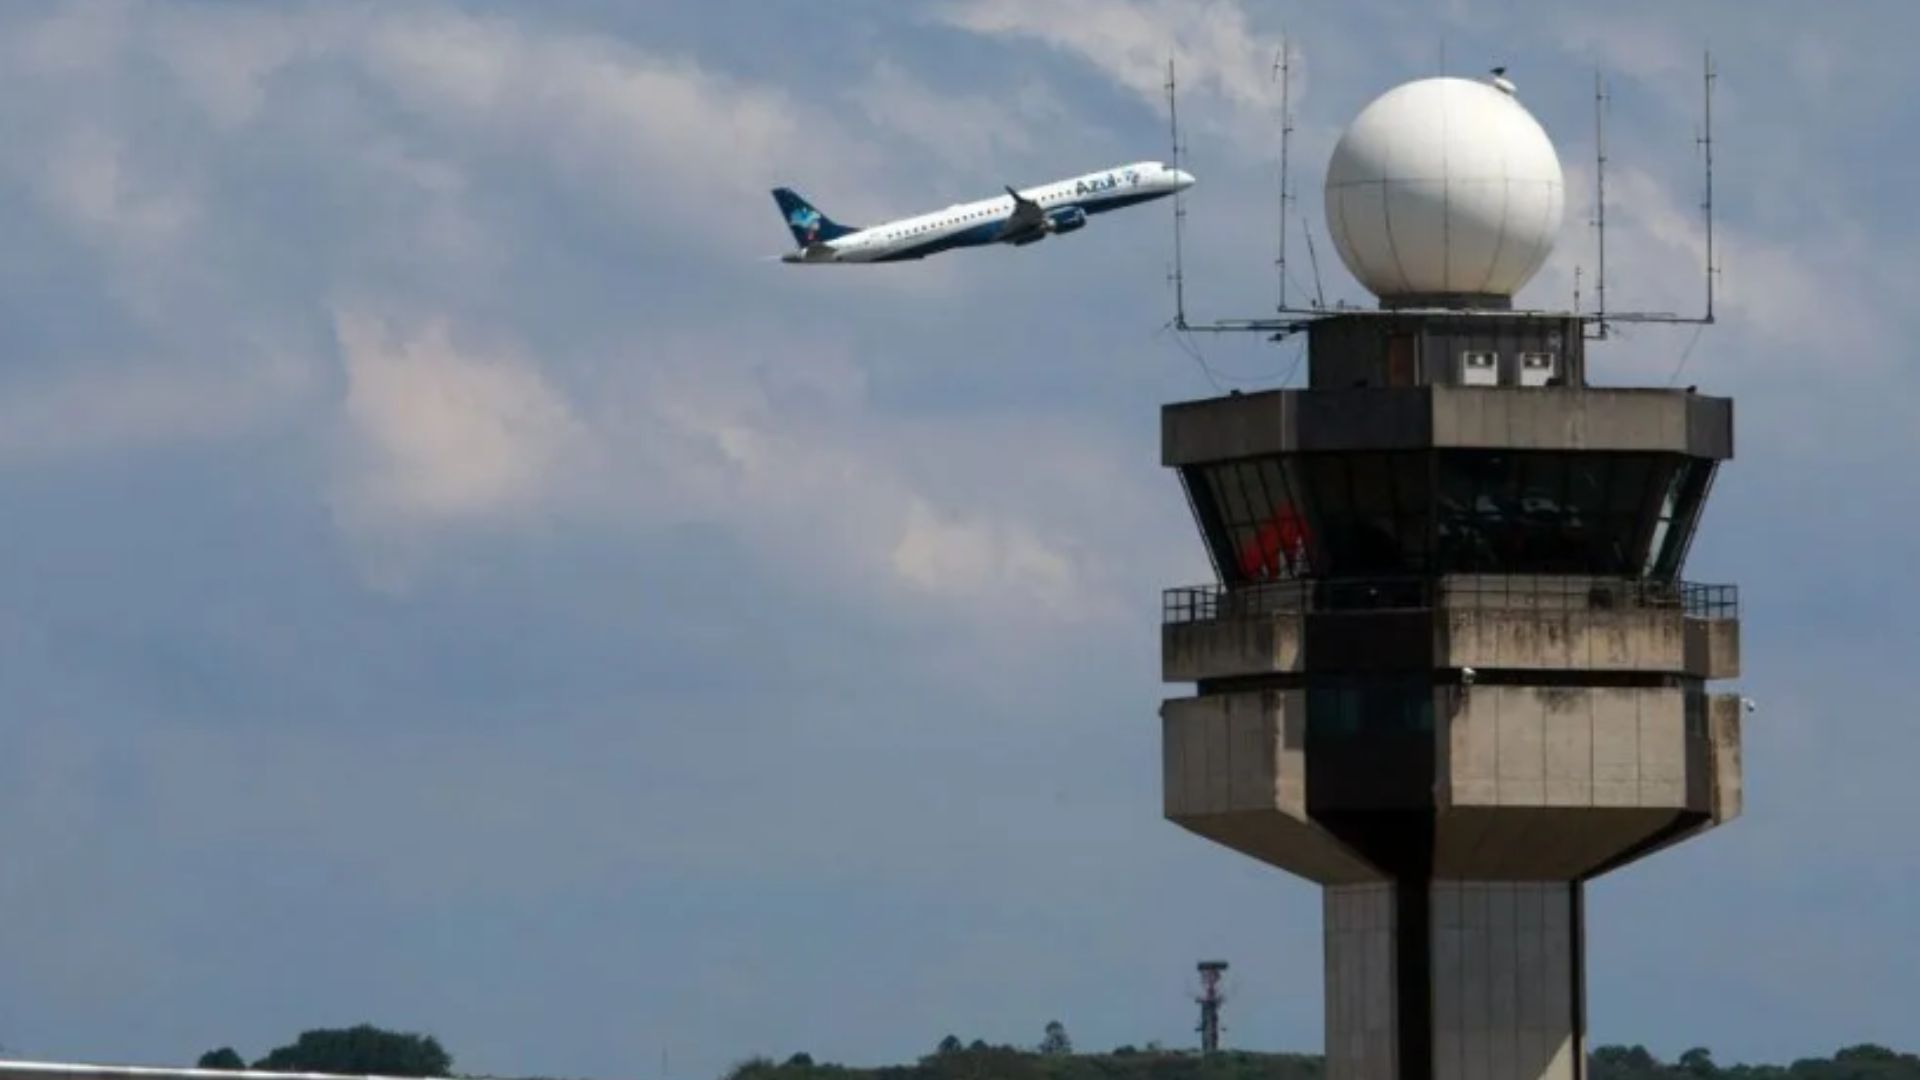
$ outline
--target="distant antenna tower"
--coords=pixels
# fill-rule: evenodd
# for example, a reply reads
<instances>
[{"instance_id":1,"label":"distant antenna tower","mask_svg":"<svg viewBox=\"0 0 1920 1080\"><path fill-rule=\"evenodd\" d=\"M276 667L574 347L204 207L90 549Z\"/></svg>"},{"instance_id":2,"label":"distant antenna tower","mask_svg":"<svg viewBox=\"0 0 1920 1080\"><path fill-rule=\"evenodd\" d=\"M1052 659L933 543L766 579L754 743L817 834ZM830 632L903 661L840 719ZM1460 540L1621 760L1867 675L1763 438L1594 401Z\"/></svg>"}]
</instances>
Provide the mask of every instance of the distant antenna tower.
<instances>
[{"instance_id":1,"label":"distant antenna tower","mask_svg":"<svg viewBox=\"0 0 1920 1080\"><path fill-rule=\"evenodd\" d=\"M1200 975L1201 989L1196 1000L1200 1007L1200 1020L1197 1029L1201 1037L1201 1050L1203 1055L1210 1055L1218 1051L1221 1030L1220 1009L1227 999L1220 986L1222 975L1230 965L1224 961L1202 961L1197 966Z\"/></svg>"}]
</instances>

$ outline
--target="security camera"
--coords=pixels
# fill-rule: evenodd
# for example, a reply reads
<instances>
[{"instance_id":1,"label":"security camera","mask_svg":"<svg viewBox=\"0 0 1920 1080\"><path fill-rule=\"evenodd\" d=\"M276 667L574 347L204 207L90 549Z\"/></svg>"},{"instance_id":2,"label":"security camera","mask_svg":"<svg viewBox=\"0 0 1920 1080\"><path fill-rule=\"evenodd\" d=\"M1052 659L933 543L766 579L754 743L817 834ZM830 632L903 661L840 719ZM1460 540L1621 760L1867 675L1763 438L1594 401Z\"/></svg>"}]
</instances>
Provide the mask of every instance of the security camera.
<instances>
[{"instance_id":1,"label":"security camera","mask_svg":"<svg viewBox=\"0 0 1920 1080\"><path fill-rule=\"evenodd\" d=\"M1741 703L1747 713L1750 714L1757 712L1757 702L1753 699L1749 697L1741 697Z\"/></svg>"},{"instance_id":2,"label":"security camera","mask_svg":"<svg viewBox=\"0 0 1920 1080\"><path fill-rule=\"evenodd\" d=\"M1477 674L1476 670L1471 667L1463 667L1460 672L1462 685L1471 686L1475 681Z\"/></svg>"}]
</instances>

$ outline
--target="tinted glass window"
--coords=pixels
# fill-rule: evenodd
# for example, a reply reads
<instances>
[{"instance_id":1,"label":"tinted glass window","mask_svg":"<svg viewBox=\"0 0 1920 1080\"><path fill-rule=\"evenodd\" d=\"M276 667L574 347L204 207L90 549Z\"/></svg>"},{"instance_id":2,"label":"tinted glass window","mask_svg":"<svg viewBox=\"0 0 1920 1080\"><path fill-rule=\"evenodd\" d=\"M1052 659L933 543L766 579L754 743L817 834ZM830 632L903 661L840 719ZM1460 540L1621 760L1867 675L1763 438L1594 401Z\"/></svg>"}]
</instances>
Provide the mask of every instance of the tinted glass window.
<instances>
[{"instance_id":1,"label":"tinted glass window","mask_svg":"<svg viewBox=\"0 0 1920 1080\"><path fill-rule=\"evenodd\" d=\"M1690 511L1698 503L1686 458L1662 454L1451 451L1439 454L1440 487L1437 561L1439 569L1458 572L1575 573L1626 576L1677 571L1680 538L1691 530Z\"/></svg>"},{"instance_id":2,"label":"tinted glass window","mask_svg":"<svg viewBox=\"0 0 1920 1080\"><path fill-rule=\"evenodd\" d=\"M1210 513L1218 521L1218 535L1210 536L1221 571L1234 581L1273 580L1306 572L1305 528L1299 512L1290 465L1278 459L1211 466L1201 471L1204 480L1195 491L1196 499L1205 499L1209 505L1201 514Z\"/></svg>"},{"instance_id":3,"label":"tinted glass window","mask_svg":"<svg viewBox=\"0 0 1920 1080\"><path fill-rule=\"evenodd\" d=\"M1310 742L1389 733L1431 733L1434 729L1433 686L1425 676L1354 676L1330 675L1316 677L1308 686L1308 738Z\"/></svg>"},{"instance_id":4,"label":"tinted glass window","mask_svg":"<svg viewBox=\"0 0 1920 1080\"><path fill-rule=\"evenodd\" d=\"M1714 466L1673 454L1614 452L1563 453L1488 450L1309 454L1205 467L1195 497L1207 500L1218 522L1209 536L1222 570L1234 582L1306 575L1383 576L1435 573L1536 573L1671 578L1680 570Z\"/></svg>"}]
</instances>

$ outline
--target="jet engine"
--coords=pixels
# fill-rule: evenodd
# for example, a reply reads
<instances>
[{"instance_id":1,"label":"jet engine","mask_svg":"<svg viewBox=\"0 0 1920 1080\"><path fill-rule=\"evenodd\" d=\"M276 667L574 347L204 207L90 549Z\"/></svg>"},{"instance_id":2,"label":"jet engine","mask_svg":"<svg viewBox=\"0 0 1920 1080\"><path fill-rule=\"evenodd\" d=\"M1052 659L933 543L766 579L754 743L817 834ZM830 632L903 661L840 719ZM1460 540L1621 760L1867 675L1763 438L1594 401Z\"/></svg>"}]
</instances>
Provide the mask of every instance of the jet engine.
<instances>
[{"instance_id":1,"label":"jet engine","mask_svg":"<svg viewBox=\"0 0 1920 1080\"><path fill-rule=\"evenodd\" d=\"M1089 217L1082 208L1075 206L1056 208L1046 213L1044 227L1047 233L1062 234L1073 232L1085 226Z\"/></svg>"}]
</instances>

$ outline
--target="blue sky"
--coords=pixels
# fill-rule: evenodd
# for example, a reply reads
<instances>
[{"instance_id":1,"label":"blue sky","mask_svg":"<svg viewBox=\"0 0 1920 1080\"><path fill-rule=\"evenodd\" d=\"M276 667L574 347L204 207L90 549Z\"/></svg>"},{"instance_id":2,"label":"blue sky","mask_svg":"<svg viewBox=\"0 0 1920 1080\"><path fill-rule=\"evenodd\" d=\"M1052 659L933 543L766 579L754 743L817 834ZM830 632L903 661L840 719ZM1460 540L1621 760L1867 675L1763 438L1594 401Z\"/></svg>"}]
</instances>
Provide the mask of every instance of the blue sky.
<instances>
[{"instance_id":1,"label":"blue sky","mask_svg":"<svg viewBox=\"0 0 1920 1080\"><path fill-rule=\"evenodd\" d=\"M1104 218L1070 240L868 271L805 272L762 261L787 243L766 188L791 183L842 220L869 221L1162 152L1161 64L1180 57L1194 172L1189 271L1194 315L1257 314L1273 296L1274 53L1284 24L1297 49L1298 182L1330 296L1361 300L1323 242L1317 180L1337 130L1374 95L1404 78L1505 64L1559 144L1571 191L1565 237L1529 298L1564 304L1589 242L1591 70L1612 76L1609 281L1615 307L1691 308L1698 294L1697 58L1710 43L1718 60L1724 314L1677 377L1739 399L1739 458L1719 479L1689 576L1741 582L1746 608L1748 814L1736 825L1596 883L1590 917L1592 1037L1777 1060L1866 1039L1912 1045L1918 791L1905 774L1920 745L1901 687L1916 646L1914 340L1916 119L1906 53L1920 16L1906 5L1446 3L1117 0L771 3L147 3L76 0L0 7L0 785L0 1045L41 1056L177 1063L224 1042L256 1055L304 1027L364 1020L437 1032L469 1070L630 1077L711 1075L755 1052L883 1063L925 1052L945 1033L1031 1043L1057 1017L1084 1047L1190 1039L1192 961L1232 959L1231 1043L1315 1049L1321 1028L1317 892L1158 820L1157 589L1207 574L1175 482L1157 467L1157 405L1213 389L1166 335L1167 219L1156 209ZM1689 335L1646 328L1595 353L1603 381L1667 383ZM1200 342L1224 385L1273 386L1295 356L1251 341Z\"/></svg>"}]
</instances>

